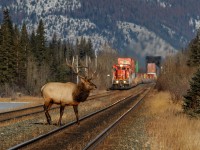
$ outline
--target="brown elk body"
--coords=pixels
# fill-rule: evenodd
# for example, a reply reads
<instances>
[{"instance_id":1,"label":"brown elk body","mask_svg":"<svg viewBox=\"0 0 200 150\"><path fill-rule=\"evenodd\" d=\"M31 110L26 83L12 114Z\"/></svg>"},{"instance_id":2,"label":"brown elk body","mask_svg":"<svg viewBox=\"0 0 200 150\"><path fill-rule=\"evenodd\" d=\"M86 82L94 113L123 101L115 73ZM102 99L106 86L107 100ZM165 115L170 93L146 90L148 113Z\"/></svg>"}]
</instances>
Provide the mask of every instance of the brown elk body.
<instances>
[{"instance_id":1,"label":"brown elk body","mask_svg":"<svg viewBox=\"0 0 200 150\"><path fill-rule=\"evenodd\" d=\"M81 78L81 81L77 84L70 82L65 83L53 82L48 83L44 85L41 89L42 95L44 99L44 109L47 120L48 123L51 124L51 118L48 111L52 105L53 104L59 104L60 106L60 117L58 121L58 125L61 125L61 121L65 106L73 106L74 111L76 116L77 122L79 125L78 109L78 105L80 102L84 102L86 100L90 93L90 91L96 88L96 85L91 82L90 79L87 79Z\"/></svg>"},{"instance_id":2,"label":"brown elk body","mask_svg":"<svg viewBox=\"0 0 200 150\"><path fill-rule=\"evenodd\" d=\"M48 111L52 105L52 104L56 104L60 105L60 117L58 121L58 125L61 125L62 116L64 111L65 106L73 106L74 111L76 116L77 122L79 125L78 109L78 105L80 102L84 102L86 100L90 93L90 91L97 88L96 85L91 82L91 81L93 78L94 73L91 78L81 76L78 72L75 71L74 67L67 62L67 65L71 68L72 68L75 74L80 77L80 82L77 84L71 82L63 83L55 82L51 82L46 84L41 88L41 92L44 99L44 109L47 120L48 123L51 124L51 118Z\"/></svg>"}]
</instances>

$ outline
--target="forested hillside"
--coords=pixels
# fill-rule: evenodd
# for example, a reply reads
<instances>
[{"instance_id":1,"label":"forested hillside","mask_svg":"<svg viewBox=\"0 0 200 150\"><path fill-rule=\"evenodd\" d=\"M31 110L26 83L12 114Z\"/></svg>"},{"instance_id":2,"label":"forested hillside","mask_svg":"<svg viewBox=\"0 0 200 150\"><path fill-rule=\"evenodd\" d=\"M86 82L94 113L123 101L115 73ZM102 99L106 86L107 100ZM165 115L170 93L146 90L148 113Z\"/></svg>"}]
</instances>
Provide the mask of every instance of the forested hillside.
<instances>
[{"instance_id":1,"label":"forested hillside","mask_svg":"<svg viewBox=\"0 0 200 150\"><path fill-rule=\"evenodd\" d=\"M38 25L36 30L33 30L31 34L28 34L26 24L23 24L21 29L16 25L14 26L12 22L11 18L7 9L5 9L3 13L3 21L0 26L0 73L1 71L0 79L0 90L1 96L5 96L13 92L20 91L26 92L28 94L38 94L42 85L43 84L49 81L60 81L64 82L74 80L73 74L66 64L66 58L72 61L72 56L78 55L80 60L85 58L86 55L93 59L94 57L94 51L92 48L92 44L90 39L87 40L83 37L79 42L77 39L76 45L74 45L68 41L62 41L54 34L51 41L49 42L46 41L46 35L45 35L43 22L41 19Z\"/></svg>"},{"instance_id":2,"label":"forested hillside","mask_svg":"<svg viewBox=\"0 0 200 150\"><path fill-rule=\"evenodd\" d=\"M114 2L110 0L104 0L100 1L94 0L51 0L47 1L29 0L1 0L0 5L0 11L7 10L7 12L1 13L0 18L1 27L0 34L1 54L0 67L2 74L0 81L3 85L4 90L13 85L17 88L23 88L32 93L38 93L38 90L42 84L48 81L61 81L73 80L70 71L65 64L65 57L71 58L76 52L80 58L84 58L86 54L93 57L94 53L106 56L102 52L105 48L107 42L113 48L125 56L130 56L137 59L142 58L144 59L146 55L157 55L166 56L170 52L179 50L186 47L191 39L195 36L196 31L199 27L199 17L200 11L198 7L200 5L200 1L196 0L189 1L185 0L115 0ZM101 65L106 70L107 66Z\"/></svg>"}]
</instances>

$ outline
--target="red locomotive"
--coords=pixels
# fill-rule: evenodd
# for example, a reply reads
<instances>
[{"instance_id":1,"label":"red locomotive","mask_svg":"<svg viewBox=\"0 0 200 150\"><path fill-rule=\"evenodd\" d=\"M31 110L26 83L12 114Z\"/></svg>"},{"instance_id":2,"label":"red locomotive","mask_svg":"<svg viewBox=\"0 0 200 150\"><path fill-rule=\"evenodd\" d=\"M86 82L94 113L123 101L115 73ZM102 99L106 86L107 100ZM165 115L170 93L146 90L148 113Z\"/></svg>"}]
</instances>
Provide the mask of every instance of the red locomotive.
<instances>
[{"instance_id":1,"label":"red locomotive","mask_svg":"<svg viewBox=\"0 0 200 150\"><path fill-rule=\"evenodd\" d=\"M131 58L118 58L118 63L117 65L113 65L113 72L112 85L111 89L128 89L132 87L133 87L133 81L136 75L136 62Z\"/></svg>"}]
</instances>

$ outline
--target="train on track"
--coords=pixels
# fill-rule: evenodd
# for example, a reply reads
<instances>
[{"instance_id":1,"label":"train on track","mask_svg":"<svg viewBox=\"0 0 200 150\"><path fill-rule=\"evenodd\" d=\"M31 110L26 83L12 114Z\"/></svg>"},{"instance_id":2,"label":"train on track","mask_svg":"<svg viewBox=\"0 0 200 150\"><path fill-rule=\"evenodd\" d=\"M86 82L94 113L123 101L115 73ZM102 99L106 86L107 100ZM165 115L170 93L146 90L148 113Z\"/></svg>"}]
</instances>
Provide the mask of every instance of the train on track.
<instances>
[{"instance_id":1,"label":"train on track","mask_svg":"<svg viewBox=\"0 0 200 150\"><path fill-rule=\"evenodd\" d=\"M121 89L129 89L139 84L139 83L150 82L155 81L156 80L159 73L159 69L157 66L155 62L147 62L146 65L146 70L148 70L144 73L139 73L139 69L138 62L135 60L131 58L118 58L117 63L118 64L114 64L112 68L112 84L110 89L114 90Z\"/></svg>"},{"instance_id":2,"label":"train on track","mask_svg":"<svg viewBox=\"0 0 200 150\"><path fill-rule=\"evenodd\" d=\"M113 65L112 81L112 85L111 89L128 89L132 87L133 87L133 79L135 78L136 74L136 64L135 60L134 60L131 58L118 58L118 64Z\"/></svg>"}]
</instances>

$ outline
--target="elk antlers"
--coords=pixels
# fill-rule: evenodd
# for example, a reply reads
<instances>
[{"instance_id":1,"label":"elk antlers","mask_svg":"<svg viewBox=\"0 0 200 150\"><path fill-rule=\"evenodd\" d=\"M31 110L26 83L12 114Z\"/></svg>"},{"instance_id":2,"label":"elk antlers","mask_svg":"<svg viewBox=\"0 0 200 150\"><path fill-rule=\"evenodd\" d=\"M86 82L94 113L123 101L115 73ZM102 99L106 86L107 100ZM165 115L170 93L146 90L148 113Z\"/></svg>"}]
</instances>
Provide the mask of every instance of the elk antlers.
<instances>
[{"instance_id":1,"label":"elk antlers","mask_svg":"<svg viewBox=\"0 0 200 150\"><path fill-rule=\"evenodd\" d=\"M95 78L94 74L95 76L96 72L97 71L93 72L92 71L92 76L89 78L88 76L84 76L80 75L80 71L79 73L78 68L84 68L88 69L89 72L89 67L83 66L81 63L79 67L78 64L76 68L78 69L75 69L74 64L74 58L73 56L72 63L72 64L69 63L66 57L66 62L67 66L71 68L76 75L83 79L91 80Z\"/></svg>"}]
</instances>

